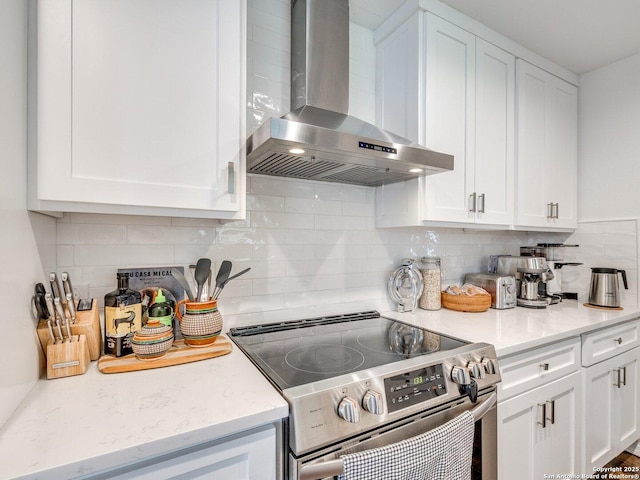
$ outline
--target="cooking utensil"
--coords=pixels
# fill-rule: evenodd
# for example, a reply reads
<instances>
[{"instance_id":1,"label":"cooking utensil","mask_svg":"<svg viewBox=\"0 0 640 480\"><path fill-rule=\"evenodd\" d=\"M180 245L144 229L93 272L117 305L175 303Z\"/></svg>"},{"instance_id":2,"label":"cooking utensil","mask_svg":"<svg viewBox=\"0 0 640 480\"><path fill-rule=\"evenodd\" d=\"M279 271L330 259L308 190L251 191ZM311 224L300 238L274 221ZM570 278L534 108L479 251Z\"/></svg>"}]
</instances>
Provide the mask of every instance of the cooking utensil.
<instances>
[{"instance_id":1,"label":"cooking utensil","mask_svg":"<svg viewBox=\"0 0 640 480\"><path fill-rule=\"evenodd\" d=\"M228 281L229 276L232 268L232 264L230 261L224 260L221 264L218 272L216 278L216 283L213 294L213 299L217 299L223 287L223 284Z\"/></svg>"},{"instance_id":2,"label":"cooking utensil","mask_svg":"<svg viewBox=\"0 0 640 480\"><path fill-rule=\"evenodd\" d=\"M70 293L72 297L75 301L75 296L72 287L70 277L68 273L69 272L62 272L61 277L62 282L64 291L64 297L69 298L67 297Z\"/></svg>"},{"instance_id":3,"label":"cooking utensil","mask_svg":"<svg viewBox=\"0 0 640 480\"><path fill-rule=\"evenodd\" d=\"M37 283L35 287L34 299L34 303L39 319L46 320L50 315L46 304L45 297L46 291L44 285L41 283Z\"/></svg>"},{"instance_id":4,"label":"cooking utensil","mask_svg":"<svg viewBox=\"0 0 640 480\"><path fill-rule=\"evenodd\" d=\"M177 268L172 268L172 273L173 277L177 280L186 293L190 301L195 301L195 298L191 289L183 273L176 269Z\"/></svg>"},{"instance_id":5,"label":"cooking utensil","mask_svg":"<svg viewBox=\"0 0 640 480\"><path fill-rule=\"evenodd\" d=\"M227 278L217 290L212 298L216 301L223 289L230 281L246 273L252 269L250 267L232 276Z\"/></svg>"},{"instance_id":6,"label":"cooking utensil","mask_svg":"<svg viewBox=\"0 0 640 480\"><path fill-rule=\"evenodd\" d=\"M195 280L197 285L197 289L196 300L201 301L202 290L205 283L206 282L211 270L211 260L206 258L201 258L196 262L195 276Z\"/></svg>"},{"instance_id":7,"label":"cooking utensil","mask_svg":"<svg viewBox=\"0 0 640 480\"><path fill-rule=\"evenodd\" d=\"M49 280L51 288L51 293L53 298L61 298L61 291L59 283L55 272L51 272L49 275Z\"/></svg>"},{"instance_id":8,"label":"cooking utensil","mask_svg":"<svg viewBox=\"0 0 640 480\"><path fill-rule=\"evenodd\" d=\"M50 319L56 326L57 331L61 340L63 340L62 330L58 319L54 305L54 300L50 293L45 293L45 299L48 309L50 313Z\"/></svg>"},{"instance_id":9,"label":"cooking utensil","mask_svg":"<svg viewBox=\"0 0 640 480\"><path fill-rule=\"evenodd\" d=\"M613 268L604 268L598 267L591 269L592 271L589 295L589 304L602 307L616 308L620 306L620 291L618 277L619 272L622 276L624 288L628 290L628 285L626 271Z\"/></svg>"},{"instance_id":10,"label":"cooking utensil","mask_svg":"<svg viewBox=\"0 0 640 480\"><path fill-rule=\"evenodd\" d=\"M55 309L60 319L60 321L65 327L67 335L69 340L71 340L71 334L68 320L66 318L65 314L60 298L54 298L54 303ZM64 336L63 339L64 341Z\"/></svg>"},{"instance_id":11,"label":"cooking utensil","mask_svg":"<svg viewBox=\"0 0 640 480\"><path fill-rule=\"evenodd\" d=\"M69 312L71 319L71 323L75 324L76 317L75 300L72 293L70 292L66 294L67 308Z\"/></svg>"},{"instance_id":12,"label":"cooking utensil","mask_svg":"<svg viewBox=\"0 0 640 480\"><path fill-rule=\"evenodd\" d=\"M49 319L51 318L47 319L47 324L48 328L52 343L56 344L56 338L53 331L51 319Z\"/></svg>"},{"instance_id":13,"label":"cooking utensil","mask_svg":"<svg viewBox=\"0 0 640 480\"><path fill-rule=\"evenodd\" d=\"M207 278L207 282L203 284L201 295L200 294L199 301L201 302L205 302L209 300L210 296L209 294L210 290L211 280L212 276L212 272L213 271L209 270L209 274Z\"/></svg>"}]
</instances>

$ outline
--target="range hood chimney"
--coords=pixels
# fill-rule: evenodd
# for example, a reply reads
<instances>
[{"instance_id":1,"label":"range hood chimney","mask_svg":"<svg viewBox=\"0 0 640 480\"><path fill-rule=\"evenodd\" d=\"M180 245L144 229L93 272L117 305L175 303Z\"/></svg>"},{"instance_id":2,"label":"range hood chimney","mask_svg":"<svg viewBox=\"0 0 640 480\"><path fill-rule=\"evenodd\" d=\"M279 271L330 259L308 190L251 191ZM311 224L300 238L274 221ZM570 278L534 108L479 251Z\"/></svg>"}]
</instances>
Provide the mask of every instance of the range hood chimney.
<instances>
[{"instance_id":1,"label":"range hood chimney","mask_svg":"<svg viewBox=\"0 0 640 480\"><path fill-rule=\"evenodd\" d=\"M453 169L453 156L433 151L349 115L349 11L348 0L292 0L291 25L291 112L280 118L269 118L247 141L247 169L252 173L370 186L378 186Z\"/></svg>"}]
</instances>

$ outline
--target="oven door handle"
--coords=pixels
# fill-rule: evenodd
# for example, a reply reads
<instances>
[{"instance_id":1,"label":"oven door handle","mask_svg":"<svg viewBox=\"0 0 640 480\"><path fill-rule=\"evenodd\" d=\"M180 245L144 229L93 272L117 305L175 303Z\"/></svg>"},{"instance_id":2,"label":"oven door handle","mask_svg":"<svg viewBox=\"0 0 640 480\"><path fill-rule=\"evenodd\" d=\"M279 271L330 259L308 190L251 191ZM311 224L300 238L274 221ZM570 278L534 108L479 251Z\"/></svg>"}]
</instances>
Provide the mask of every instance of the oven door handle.
<instances>
[{"instance_id":1,"label":"oven door handle","mask_svg":"<svg viewBox=\"0 0 640 480\"><path fill-rule=\"evenodd\" d=\"M316 480L328 477L341 475L344 471L344 466L343 461L341 458L332 460L316 464L311 464L303 466L300 471L299 480ZM486 399L469 411L475 422L479 421L490 409L494 407L497 401L497 393L492 393Z\"/></svg>"}]
</instances>

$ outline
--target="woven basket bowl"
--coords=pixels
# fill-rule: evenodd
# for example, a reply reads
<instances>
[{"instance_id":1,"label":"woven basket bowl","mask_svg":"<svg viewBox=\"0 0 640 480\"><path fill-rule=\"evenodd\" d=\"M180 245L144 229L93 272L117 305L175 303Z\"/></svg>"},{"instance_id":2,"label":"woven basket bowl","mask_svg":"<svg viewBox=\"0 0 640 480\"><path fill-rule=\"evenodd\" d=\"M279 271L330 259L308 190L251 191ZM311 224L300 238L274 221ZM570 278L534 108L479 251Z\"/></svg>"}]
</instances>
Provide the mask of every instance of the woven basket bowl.
<instances>
[{"instance_id":1,"label":"woven basket bowl","mask_svg":"<svg viewBox=\"0 0 640 480\"><path fill-rule=\"evenodd\" d=\"M452 295L445 292L441 293L442 306L448 309L465 312L483 312L489 309L491 302L491 295L478 295L474 296L460 295Z\"/></svg>"}]
</instances>

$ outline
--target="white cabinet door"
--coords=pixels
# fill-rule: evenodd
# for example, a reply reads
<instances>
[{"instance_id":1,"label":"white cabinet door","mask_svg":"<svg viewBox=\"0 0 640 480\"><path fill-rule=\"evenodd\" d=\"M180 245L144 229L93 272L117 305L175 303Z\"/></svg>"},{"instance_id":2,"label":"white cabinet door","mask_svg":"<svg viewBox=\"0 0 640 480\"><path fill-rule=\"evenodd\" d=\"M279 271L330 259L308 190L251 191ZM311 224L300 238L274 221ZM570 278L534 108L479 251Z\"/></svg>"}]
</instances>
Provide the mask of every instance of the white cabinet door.
<instances>
[{"instance_id":1,"label":"white cabinet door","mask_svg":"<svg viewBox=\"0 0 640 480\"><path fill-rule=\"evenodd\" d=\"M515 56L479 38L476 41L476 57L475 158L475 187L477 211L476 223L511 226L514 222L515 150Z\"/></svg>"},{"instance_id":2,"label":"white cabinet door","mask_svg":"<svg viewBox=\"0 0 640 480\"><path fill-rule=\"evenodd\" d=\"M475 161L474 141L475 137L475 36L433 14L427 12L425 33L426 57L426 87L423 136L420 140L420 144L437 151L445 152L454 156L454 170L424 178L424 195L425 199L424 220L473 223L475 218L471 197L474 193Z\"/></svg>"},{"instance_id":3,"label":"white cabinet door","mask_svg":"<svg viewBox=\"0 0 640 480\"><path fill-rule=\"evenodd\" d=\"M98 475L98 478L107 478L114 480L196 479L209 480L276 480L276 442L275 427L271 425L247 434L237 436L232 439L192 448L177 453L155 458Z\"/></svg>"},{"instance_id":4,"label":"white cabinet door","mask_svg":"<svg viewBox=\"0 0 640 480\"><path fill-rule=\"evenodd\" d=\"M454 170L419 179L377 188L377 227L435 224L474 224L511 226L514 222L515 104L515 61L513 56L433 14L428 12L415 14L377 45L378 81L377 121L382 127L433 149L454 155Z\"/></svg>"},{"instance_id":5,"label":"white cabinet door","mask_svg":"<svg viewBox=\"0 0 640 480\"><path fill-rule=\"evenodd\" d=\"M577 214L576 210L577 196L577 88L520 59L516 62L517 82L517 225L527 227L575 228L577 224Z\"/></svg>"},{"instance_id":6,"label":"white cabinet door","mask_svg":"<svg viewBox=\"0 0 640 480\"><path fill-rule=\"evenodd\" d=\"M544 167L548 173L547 177L549 192L548 196L556 205L554 214L557 218L551 219L554 227L577 228L577 110L578 96L576 87L552 75L550 82L551 112L551 125L549 131L549 161Z\"/></svg>"},{"instance_id":7,"label":"white cabinet door","mask_svg":"<svg viewBox=\"0 0 640 480\"><path fill-rule=\"evenodd\" d=\"M585 471L593 471L593 468L601 467L611 460L640 437L640 404L639 400L640 388L640 380L638 368L640 349L636 348L583 370L584 376L585 398Z\"/></svg>"},{"instance_id":8,"label":"white cabinet door","mask_svg":"<svg viewBox=\"0 0 640 480\"><path fill-rule=\"evenodd\" d=\"M573 473L577 474L582 473L582 457L581 450L582 426L581 377L579 371L570 375L507 400L498 404L498 480L522 479L537 480L550 472Z\"/></svg>"},{"instance_id":9,"label":"white cabinet door","mask_svg":"<svg viewBox=\"0 0 640 480\"><path fill-rule=\"evenodd\" d=\"M43 0L37 3L37 55L36 122L33 132L35 182L30 193L30 208L44 210L177 215L229 218L244 214L245 62L246 13L244 0Z\"/></svg>"}]
</instances>

